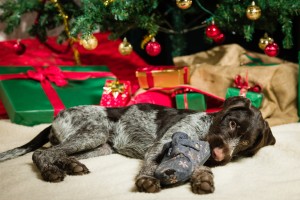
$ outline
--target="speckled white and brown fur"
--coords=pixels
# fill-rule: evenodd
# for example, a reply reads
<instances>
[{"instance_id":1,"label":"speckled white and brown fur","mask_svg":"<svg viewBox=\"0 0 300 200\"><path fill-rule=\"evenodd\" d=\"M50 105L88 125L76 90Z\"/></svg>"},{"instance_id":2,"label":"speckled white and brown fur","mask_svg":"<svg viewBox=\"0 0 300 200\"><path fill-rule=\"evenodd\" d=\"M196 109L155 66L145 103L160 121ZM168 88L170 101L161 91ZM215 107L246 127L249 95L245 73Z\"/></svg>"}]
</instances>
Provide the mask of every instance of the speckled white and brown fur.
<instances>
[{"instance_id":1,"label":"speckled white and brown fur","mask_svg":"<svg viewBox=\"0 0 300 200\"><path fill-rule=\"evenodd\" d=\"M67 174L78 175L89 173L88 168L77 160L80 159L109 154L117 153L134 158L143 159L144 163L136 178L137 190L145 192L158 192L161 188L160 182L153 175L158 163L164 144L171 141L172 134L179 131L186 133L193 139L207 140L211 144L212 151L217 155L212 155L208 162L213 166L226 164L233 156L254 154L260 147L276 143L270 131L262 131L269 129L258 110L250 106L248 100L238 97L238 100L228 100L221 112L210 114L189 110L179 110L151 104L140 104L119 108L106 108L99 106L80 106L67 109L57 115L52 124L27 144L0 154L0 161L8 160L35 150L32 157L44 180L54 182L62 181ZM198 165L191 178L192 192L200 194L214 192L213 175L209 167ZM238 111L236 119L224 120L232 108L241 108L248 112ZM267 134L270 139L257 147L257 141L260 136ZM54 145L50 148L41 150L39 147L49 141ZM241 134L247 135L248 144L239 145L247 138ZM240 133L238 126L243 124L247 124ZM254 123L246 123L251 118L255 119ZM251 134L246 134L252 127ZM232 113L240 109L233 109Z\"/></svg>"}]
</instances>

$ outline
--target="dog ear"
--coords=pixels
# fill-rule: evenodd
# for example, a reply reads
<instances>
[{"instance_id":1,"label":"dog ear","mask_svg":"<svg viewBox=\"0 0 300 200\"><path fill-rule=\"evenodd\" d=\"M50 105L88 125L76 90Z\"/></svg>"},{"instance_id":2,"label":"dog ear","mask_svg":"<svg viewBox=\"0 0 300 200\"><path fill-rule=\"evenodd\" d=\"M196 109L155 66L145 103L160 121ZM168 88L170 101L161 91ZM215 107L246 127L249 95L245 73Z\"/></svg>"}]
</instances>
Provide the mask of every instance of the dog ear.
<instances>
[{"instance_id":1,"label":"dog ear","mask_svg":"<svg viewBox=\"0 0 300 200\"><path fill-rule=\"evenodd\" d=\"M227 111L240 108L249 108L249 110L251 106L251 102L248 98L240 96L233 96L235 97L231 97L225 100L223 107L223 109Z\"/></svg>"},{"instance_id":2,"label":"dog ear","mask_svg":"<svg viewBox=\"0 0 300 200\"><path fill-rule=\"evenodd\" d=\"M270 145L274 145L276 142L276 140L272 133L272 132L267 121L264 121L264 126L261 132L259 133L258 137L255 142L251 149L247 150L250 153L247 155L251 156L255 154L263 147Z\"/></svg>"},{"instance_id":3,"label":"dog ear","mask_svg":"<svg viewBox=\"0 0 300 200\"><path fill-rule=\"evenodd\" d=\"M265 126L264 129L263 133L264 137L262 138L264 138L264 142L265 146L270 145L274 145L276 142L276 140L272 133L272 132L269 125L267 121L264 121Z\"/></svg>"}]
</instances>

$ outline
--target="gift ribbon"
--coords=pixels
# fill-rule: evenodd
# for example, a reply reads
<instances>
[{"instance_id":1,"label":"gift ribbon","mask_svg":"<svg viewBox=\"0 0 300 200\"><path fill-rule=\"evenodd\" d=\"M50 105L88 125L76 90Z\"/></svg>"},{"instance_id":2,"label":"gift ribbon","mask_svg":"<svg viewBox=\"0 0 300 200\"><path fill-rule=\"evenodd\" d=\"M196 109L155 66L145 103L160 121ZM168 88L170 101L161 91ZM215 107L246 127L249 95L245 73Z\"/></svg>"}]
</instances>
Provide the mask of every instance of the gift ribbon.
<instances>
[{"instance_id":1,"label":"gift ribbon","mask_svg":"<svg viewBox=\"0 0 300 200\"><path fill-rule=\"evenodd\" d=\"M11 74L6 74L0 75L0 80L19 79L31 79L40 82L43 89L50 102L53 107L54 111L54 117L62 110L66 108L65 107L59 96L53 87L51 82L60 87L66 86L68 83L68 79L73 80L86 80L90 78L96 78L109 77L116 78L111 72L82 72L62 71L58 66L50 66L46 68L40 67L36 67L35 70L29 70L25 73Z\"/></svg>"},{"instance_id":2,"label":"gift ribbon","mask_svg":"<svg viewBox=\"0 0 300 200\"><path fill-rule=\"evenodd\" d=\"M237 75L234 81L235 88L236 87L240 89L240 94L238 95L243 96L245 97L247 92L250 91L256 92L258 93L262 91L262 89L261 85L257 84L255 84L255 85L251 87L249 86L248 77L248 71L245 78L242 78L241 75Z\"/></svg>"},{"instance_id":3,"label":"gift ribbon","mask_svg":"<svg viewBox=\"0 0 300 200\"><path fill-rule=\"evenodd\" d=\"M125 87L124 88L124 83L120 83L117 79L116 81L109 82L107 85L107 86L104 87L104 90L109 94L111 93L115 99L119 96L117 95L124 93Z\"/></svg>"},{"instance_id":4,"label":"gift ribbon","mask_svg":"<svg viewBox=\"0 0 300 200\"><path fill-rule=\"evenodd\" d=\"M146 77L148 85L150 88L154 87L154 79L152 74L151 71L146 71Z\"/></svg>"},{"instance_id":5,"label":"gift ribbon","mask_svg":"<svg viewBox=\"0 0 300 200\"><path fill-rule=\"evenodd\" d=\"M241 65L250 66L275 66L280 64L278 63L265 63L261 60L263 59L253 57L245 53L244 55L253 62L245 63L241 63Z\"/></svg>"},{"instance_id":6,"label":"gift ribbon","mask_svg":"<svg viewBox=\"0 0 300 200\"><path fill-rule=\"evenodd\" d=\"M120 80L106 80L105 86L103 87L104 91L100 102L100 105L106 107L115 107L126 106L131 97L131 83L130 81Z\"/></svg>"},{"instance_id":7,"label":"gift ribbon","mask_svg":"<svg viewBox=\"0 0 300 200\"><path fill-rule=\"evenodd\" d=\"M184 93L183 95L184 101L184 105L185 109L188 109L188 104L187 93Z\"/></svg>"},{"instance_id":8,"label":"gift ribbon","mask_svg":"<svg viewBox=\"0 0 300 200\"><path fill-rule=\"evenodd\" d=\"M138 71L143 72L147 73L146 74L146 77L148 85L149 89L150 88L154 87L154 79L153 74L152 74L154 70L159 71L170 69L171 68L161 67L157 67L153 68L149 67L146 67L138 69Z\"/></svg>"},{"instance_id":9,"label":"gift ribbon","mask_svg":"<svg viewBox=\"0 0 300 200\"><path fill-rule=\"evenodd\" d=\"M184 83L188 83L188 75L189 77L188 71L188 67L179 68L169 67L157 67L153 68L149 67L146 67L138 69L139 72L144 72L146 73L146 77L148 85L149 89L150 88L154 87L154 80L153 73L157 72L170 71L177 71L183 69L184 72L183 73Z\"/></svg>"}]
</instances>

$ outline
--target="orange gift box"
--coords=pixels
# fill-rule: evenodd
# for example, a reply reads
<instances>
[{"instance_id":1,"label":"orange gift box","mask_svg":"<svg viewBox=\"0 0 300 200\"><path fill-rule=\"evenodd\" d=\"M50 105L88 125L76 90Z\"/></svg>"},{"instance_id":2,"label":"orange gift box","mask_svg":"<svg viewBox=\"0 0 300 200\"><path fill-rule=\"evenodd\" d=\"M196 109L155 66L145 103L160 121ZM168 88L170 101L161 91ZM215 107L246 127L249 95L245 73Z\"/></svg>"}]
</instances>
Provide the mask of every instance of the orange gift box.
<instances>
[{"instance_id":1,"label":"orange gift box","mask_svg":"<svg viewBox=\"0 0 300 200\"><path fill-rule=\"evenodd\" d=\"M138 77L139 86L144 89L146 89L156 87L173 87L178 85L187 84L189 83L189 68L187 67L178 67L170 66L172 67L165 66L167 67L146 67L137 69L136 74L137 79Z\"/></svg>"}]
</instances>

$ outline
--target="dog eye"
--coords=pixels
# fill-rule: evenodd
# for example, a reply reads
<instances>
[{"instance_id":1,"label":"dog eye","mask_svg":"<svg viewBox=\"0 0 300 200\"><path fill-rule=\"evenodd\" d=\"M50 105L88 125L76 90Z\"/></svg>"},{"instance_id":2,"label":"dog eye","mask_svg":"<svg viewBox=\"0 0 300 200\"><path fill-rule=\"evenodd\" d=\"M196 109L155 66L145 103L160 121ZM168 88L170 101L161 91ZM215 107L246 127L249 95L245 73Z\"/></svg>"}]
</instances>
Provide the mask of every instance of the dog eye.
<instances>
[{"instance_id":1,"label":"dog eye","mask_svg":"<svg viewBox=\"0 0 300 200\"><path fill-rule=\"evenodd\" d=\"M245 146L249 145L249 141L248 140L245 140L241 141L241 143L244 147Z\"/></svg>"},{"instance_id":2,"label":"dog eye","mask_svg":"<svg viewBox=\"0 0 300 200\"><path fill-rule=\"evenodd\" d=\"M235 129L237 126L236 122L231 120L229 122L229 126L231 130Z\"/></svg>"}]
</instances>

